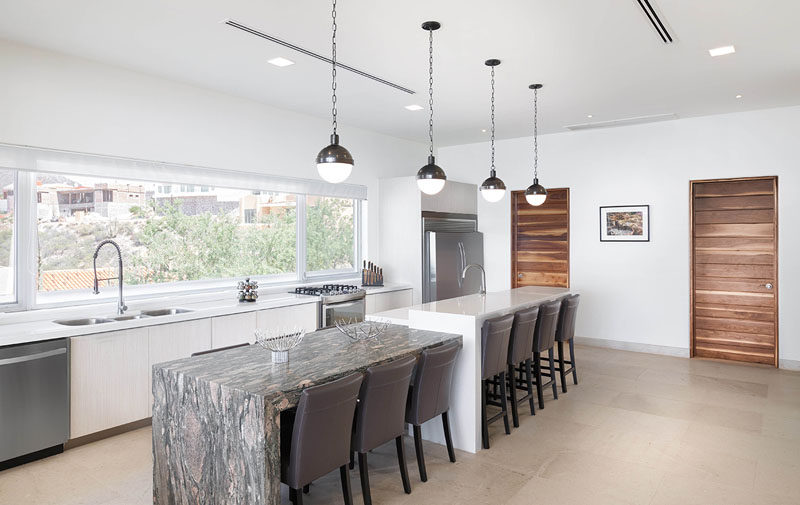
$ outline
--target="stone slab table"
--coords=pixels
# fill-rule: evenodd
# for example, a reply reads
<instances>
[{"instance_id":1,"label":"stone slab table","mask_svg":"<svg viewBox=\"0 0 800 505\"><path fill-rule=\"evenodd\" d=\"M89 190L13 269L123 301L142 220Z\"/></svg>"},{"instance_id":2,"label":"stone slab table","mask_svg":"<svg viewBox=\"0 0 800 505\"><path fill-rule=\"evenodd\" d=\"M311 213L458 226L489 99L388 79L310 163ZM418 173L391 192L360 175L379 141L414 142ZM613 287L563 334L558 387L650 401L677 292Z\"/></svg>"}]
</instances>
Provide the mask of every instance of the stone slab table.
<instances>
[{"instance_id":1,"label":"stone slab table","mask_svg":"<svg viewBox=\"0 0 800 505\"><path fill-rule=\"evenodd\" d=\"M309 333L300 345L291 351L288 364L272 364L269 350L255 345L154 365L152 373L154 399L152 421L154 468L153 473L153 501L159 505L228 505L280 504L280 412L295 407L303 388L332 381L355 372L362 372L369 366L420 353L424 349L463 338L459 335L391 325L379 339L355 343L335 328Z\"/></svg>"}]
</instances>

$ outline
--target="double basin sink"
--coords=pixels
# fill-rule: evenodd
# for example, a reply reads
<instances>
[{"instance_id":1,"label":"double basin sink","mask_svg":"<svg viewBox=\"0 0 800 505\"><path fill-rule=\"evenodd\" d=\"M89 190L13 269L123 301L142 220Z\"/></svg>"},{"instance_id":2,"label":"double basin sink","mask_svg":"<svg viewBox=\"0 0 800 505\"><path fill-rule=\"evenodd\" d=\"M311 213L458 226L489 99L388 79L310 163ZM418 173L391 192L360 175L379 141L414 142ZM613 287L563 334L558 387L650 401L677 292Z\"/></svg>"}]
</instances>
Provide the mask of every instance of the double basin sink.
<instances>
[{"instance_id":1,"label":"double basin sink","mask_svg":"<svg viewBox=\"0 0 800 505\"><path fill-rule=\"evenodd\" d=\"M142 319L146 318L166 316L192 312L190 309L178 308L168 308L164 309L146 310L135 314L121 315L113 317L104 318L98 317L84 318L68 320L56 320L55 323L66 326L84 326L116 322Z\"/></svg>"}]
</instances>

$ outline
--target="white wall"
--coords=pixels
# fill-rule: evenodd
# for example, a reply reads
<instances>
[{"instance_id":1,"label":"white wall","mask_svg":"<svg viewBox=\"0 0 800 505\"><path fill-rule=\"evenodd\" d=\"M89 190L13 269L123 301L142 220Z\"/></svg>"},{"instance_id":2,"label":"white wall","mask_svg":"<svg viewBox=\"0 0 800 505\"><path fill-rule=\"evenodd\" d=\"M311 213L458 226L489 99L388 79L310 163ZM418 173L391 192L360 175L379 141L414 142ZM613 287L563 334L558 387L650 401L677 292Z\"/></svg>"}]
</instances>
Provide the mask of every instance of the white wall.
<instances>
[{"instance_id":1,"label":"white wall","mask_svg":"<svg viewBox=\"0 0 800 505\"><path fill-rule=\"evenodd\" d=\"M570 187L571 196L571 287L583 294L577 331L581 336L682 348L689 348L689 181L695 179L771 175L779 175L779 263L780 359L800 360L800 239L800 200L795 193L800 189L800 140L800 106L608 129L554 134L540 137L540 181L547 187ZM510 285L510 205L508 195L500 203L490 204L479 198L479 228L486 234L485 251L489 290L507 289ZM650 204L651 214L651 243L599 243L599 205ZM451 179L479 184L488 174L488 143L442 148L437 158ZM522 138L497 142L497 171L510 189L524 189L532 179L532 139Z\"/></svg>"},{"instance_id":2,"label":"white wall","mask_svg":"<svg viewBox=\"0 0 800 505\"><path fill-rule=\"evenodd\" d=\"M271 174L317 179L314 157L329 140L331 123L327 120L282 110L260 103L181 83L65 55L0 40L0 142ZM354 154L356 165L349 182L368 186L370 204L368 208L369 238L367 249L371 259L378 261L378 178L414 174L427 155L426 145L340 125L341 142Z\"/></svg>"}]
</instances>

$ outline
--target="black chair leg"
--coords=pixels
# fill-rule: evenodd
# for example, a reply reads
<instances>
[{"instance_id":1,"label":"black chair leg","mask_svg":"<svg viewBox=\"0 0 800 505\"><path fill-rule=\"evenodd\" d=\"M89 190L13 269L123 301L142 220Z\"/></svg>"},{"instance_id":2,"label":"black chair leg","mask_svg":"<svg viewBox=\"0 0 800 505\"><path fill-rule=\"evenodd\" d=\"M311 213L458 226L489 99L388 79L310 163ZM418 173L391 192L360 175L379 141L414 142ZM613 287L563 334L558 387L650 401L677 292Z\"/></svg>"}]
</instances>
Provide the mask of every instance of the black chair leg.
<instances>
[{"instance_id":1,"label":"black chair leg","mask_svg":"<svg viewBox=\"0 0 800 505\"><path fill-rule=\"evenodd\" d=\"M576 363L575 359L574 344L574 339L570 339L569 341L570 359L572 368L573 382L576 386L578 384Z\"/></svg>"},{"instance_id":2,"label":"black chair leg","mask_svg":"<svg viewBox=\"0 0 800 505\"><path fill-rule=\"evenodd\" d=\"M355 452L353 451L351 451L350 456L349 469L354 469L355 465Z\"/></svg>"},{"instance_id":3,"label":"black chair leg","mask_svg":"<svg viewBox=\"0 0 800 505\"><path fill-rule=\"evenodd\" d=\"M398 463L400 468L401 476L402 481L404 490L406 494L411 494L411 487L409 479L406 460L403 439L402 435L395 439L398 459Z\"/></svg>"},{"instance_id":4,"label":"black chair leg","mask_svg":"<svg viewBox=\"0 0 800 505\"><path fill-rule=\"evenodd\" d=\"M295 489L291 488L289 488L289 497L290 503L295 504L296 504L297 500L297 493Z\"/></svg>"},{"instance_id":5,"label":"black chair leg","mask_svg":"<svg viewBox=\"0 0 800 505\"><path fill-rule=\"evenodd\" d=\"M303 493L305 494L309 494L310 490L310 485L306 485L304 486L303 487Z\"/></svg>"},{"instance_id":6,"label":"black chair leg","mask_svg":"<svg viewBox=\"0 0 800 505\"><path fill-rule=\"evenodd\" d=\"M558 341L558 355L559 369L560 379L562 387L562 392L567 394L566 376L565 372L564 351L563 341Z\"/></svg>"},{"instance_id":7,"label":"black chair leg","mask_svg":"<svg viewBox=\"0 0 800 505\"><path fill-rule=\"evenodd\" d=\"M296 505L303 505L303 494L302 489L294 489L290 488L290 501Z\"/></svg>"},{"instance_id":8,"label":"black chair leg","mask_svg":"<svg viewBox=\"0 0 800 505\"><path fill-rule=\"evenodd\" d=\"M530 358L525 361L525 373L526 377L527 389L529 404L531 415L535 415L534 396L534 392L532 384L532 379L531 360Z\"/></svg>"},{"instance_id":9,"label":"black chair leg","mask_svg":"<svg viewBox=\"0 0 800 505\"><path fill-rule=\"evenodd\" d=\"M367 453L362 453L358 452L358 462L363 499L364 505L371 505L371 497L369 480L367 458Z\"/></svg>"},{"instance_id":10,"label":"black chair leg","mask_svg":"<svg viewBox=\"0 0 800 505\"><path fill-rule=\"evenodd\" d=\"M454 463L456 460L451 434L449 422L449 412L445 411L441 415L448 454L450 462Z\"/></svg>"},{"instance_id":11,"label":"black chair leg","mask_svg":"<svg viewBox=\"0 0 800 505\"><path fill-rule=\"evenodd\" d=\"M413 430L416 456L419 470L420 478L422 482L428 481L427 476L423 450L421 432L421 427L414 425Z\"/></svg>"},{"instance_id":12,"label":"black chair leg","mask_svg":"<svg viewBox=\"0 0 800 505\"><path fill-rule=\"evenodd\" d=\"M519 421L518 408L516 396L516 376L515 369L514 365L508 365L508 379L510 390L510 397L513 425L515 428L519 428Z\"/></svg>"},{"instance_id":13,"label":"black chair leg","mask_svg":"<svg viewBox=\"0 0 800 505\"><path fill-rule=\"evenodd\" d=\"M548 351L549 365L550 373L550 377L552 381L552 387L554 399L558 400L557 382L555 372L554 349L551 347Z\"/></svg>"},{"instance_id":14,"label":"black chair leg","mask_svg":"<svg viewBox=\"0 0 800 505\"><path fill-rule=\"evenodd\" d=\"M482 391L481 418L482 438L483 448L488 449L490 448L488 432L487 413L487 385L483 380L481 386Z\"/></svg>"},{"instance_id":15,"label":"black chair leg","mask_svg":"<svg viewBox=\"0 0 800 505\"><path fill-rule=\"evenodd\" d=\"M536 383L537 395L540 409L544 409L544 398L542 384L541 361L541 356L538 352L534 354L534 372Z\"/></svg>"},{"instance_id":16,"label":"black chair leg","mask_svg":"<svg viewBox=\"0 0 800 505\"><path fill-rule=\"evenodd\" d=\"M502 410L505 432L508 436L510 433L510 427L508 413L508 403L506 387L506 376L505 372L501 372L499 375L500 391Z\"/></svg>"},{"instance_id":17,"label":"black chair leg","mask_svg":"<svg viewBox=\"0 0 800 505\"><path fill-rule=\"evenodd\" d=\"M346 464L340 467L340 474L343 496L345 505L353 505L353 499L349 472Z\"/></svg>"}]
</instances>

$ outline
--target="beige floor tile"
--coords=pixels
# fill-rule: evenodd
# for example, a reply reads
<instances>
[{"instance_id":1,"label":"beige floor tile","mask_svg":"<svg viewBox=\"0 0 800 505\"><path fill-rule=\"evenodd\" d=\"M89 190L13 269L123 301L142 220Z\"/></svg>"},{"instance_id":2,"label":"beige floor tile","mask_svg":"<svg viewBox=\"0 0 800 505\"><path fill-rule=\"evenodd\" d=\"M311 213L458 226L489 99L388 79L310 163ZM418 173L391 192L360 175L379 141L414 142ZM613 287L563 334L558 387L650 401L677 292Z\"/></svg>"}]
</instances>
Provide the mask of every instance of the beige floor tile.
<instances>
[{"instance_id":1,"label":"beige floor tile","mask_svg":"<svg viewBox=\"0 0 800 505\"><path fill-rule=\"evenodd\" d=\"M797 502L787 501L786 497L728 486L706 479L668 472L658 487L650 505L789 505Z\"/></svg>"},{"instance_id":2,"label":"beige floor tile","mask_svg":"<svg viewBox=\"0 0 800 505\"><path fill-rule=\"evenodd\" d=\"M702 404L664 398L643 394L636 394L622 393L616 397L610 406L617 408L647 413L659 416L679 419L690 420L695 419L704 407Z\"/></svg>"},{"instance_id":3,"label":"beige floor tile","mask_svg":"<svg viewBox=\"0 0 800 505\"><path fill-rule=\"evenodd\" d=\"M700 422L723 427L733 428L746 431L761 432L763 421L763 415L759 413L747 410L710 405L705 405L698 414L697 419Z\"/></svg>"}]
</instances>

